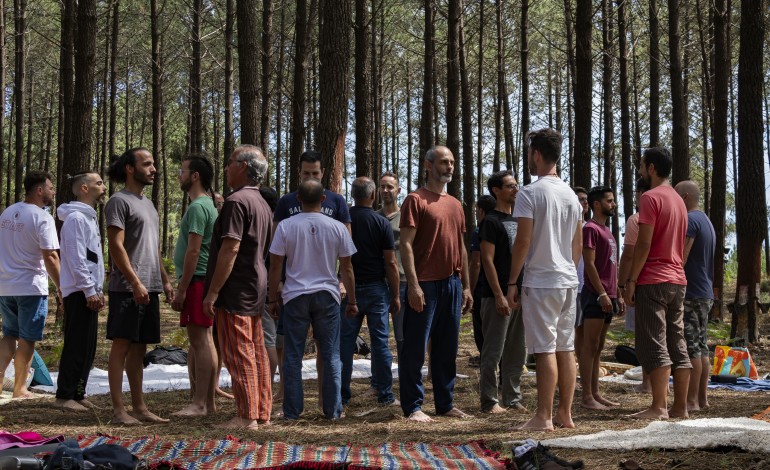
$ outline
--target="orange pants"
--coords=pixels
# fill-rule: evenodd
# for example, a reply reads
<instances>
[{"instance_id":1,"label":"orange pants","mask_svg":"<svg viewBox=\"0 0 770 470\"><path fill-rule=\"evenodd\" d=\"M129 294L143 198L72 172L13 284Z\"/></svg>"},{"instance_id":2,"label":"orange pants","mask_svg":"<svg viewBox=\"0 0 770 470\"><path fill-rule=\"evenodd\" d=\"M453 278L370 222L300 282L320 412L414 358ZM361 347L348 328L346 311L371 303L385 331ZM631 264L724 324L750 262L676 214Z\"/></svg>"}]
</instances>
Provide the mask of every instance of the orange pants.
<instances>
[{"instance_id":1,"label":"orange pants","mask_svg":"<svg viewBox=\"0 0 770 470\"><path fill-rule=\"evenodd\" d=\"M266 422L270 420L272 405L272 379L270 372L269 359L265 348L263 331L261 323L261 315L253 316L246 316L229 313L223 309L216 308L216 323L220 347L224 362L231 376L234 399L238 417Z\"/></svg>"}]
</instances>

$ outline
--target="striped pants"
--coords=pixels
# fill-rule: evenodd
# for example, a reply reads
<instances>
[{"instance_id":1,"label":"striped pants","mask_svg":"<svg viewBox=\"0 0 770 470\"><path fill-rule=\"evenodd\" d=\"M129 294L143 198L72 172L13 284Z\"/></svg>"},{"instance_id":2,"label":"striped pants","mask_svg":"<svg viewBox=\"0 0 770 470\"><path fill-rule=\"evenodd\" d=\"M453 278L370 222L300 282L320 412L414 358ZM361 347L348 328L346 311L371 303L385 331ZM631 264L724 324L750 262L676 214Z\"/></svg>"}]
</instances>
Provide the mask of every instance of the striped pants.
<instances>
[{"instance_id":1,"label":"striped pants","mask_svg":"<svg viewBox=\"0 0 770 470\"><path fill-rule=\"evenodd\" d=\"M675 369L692 367L687 350L684 332L684 314L683 303L686 286L669 283L638 285L635 292L635 347L638 359L644 370L648 372L661 367L670 367Z\"/></svg>"},{"instance_id":2,"label":"striped pants","mask_svg":"<svg viewBox=\"0 0 770 470\"><path fill-rule=\"evenodd\" d=\"M254 316L247 316L230 313L223 309L216 308L216 321L218 337L223 361L231 376L233 392L237 415L242 418L264 422L270 420L272 405L272 394L269 361L265 347L260 315Z\"/></svg>"}]
</instances>

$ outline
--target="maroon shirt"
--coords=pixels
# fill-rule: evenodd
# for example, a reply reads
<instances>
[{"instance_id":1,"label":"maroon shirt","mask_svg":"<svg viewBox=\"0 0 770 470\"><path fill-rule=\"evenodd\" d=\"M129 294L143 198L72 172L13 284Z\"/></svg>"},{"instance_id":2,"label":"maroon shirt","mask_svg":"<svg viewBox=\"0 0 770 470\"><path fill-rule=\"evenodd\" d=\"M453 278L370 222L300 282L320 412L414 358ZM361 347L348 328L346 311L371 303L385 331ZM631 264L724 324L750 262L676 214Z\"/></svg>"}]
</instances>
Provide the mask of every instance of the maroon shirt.
<instances>
[{"instance_id":1,"label":"maroon shirt","mask_svg":"<svg viewBox=\"0 0 770 470\"><path fill-rule=\"evenodd\" d=\"M226 238L240 240L240 246L230 275L223 286L215 303L215 307L224 309L233 314L248 316L261 315L265 304L267 288L267 272L264 261L265 253L271 226L272 212L256 187L246 186L232 192L226 199L220 214L215 223L210 249L207 270L206 292L215 271L220 248Z\"/></svg>"},{"instance_id":2,"label":"maroon shirt","mask_svg":"<svg viewBox=\"0 0 770 470\"><path fill-rule=\"evenodd\" d=\"M617 245L609 227L598 224L592 219L583 226L583 247L595 250L595 256L594 265L598 272L604 290L612 300L617 298ZM584 287L593 293L598 294L600 290L593 286L589 277L587 270L584 270Z\"/></svg>"}]
</instances>

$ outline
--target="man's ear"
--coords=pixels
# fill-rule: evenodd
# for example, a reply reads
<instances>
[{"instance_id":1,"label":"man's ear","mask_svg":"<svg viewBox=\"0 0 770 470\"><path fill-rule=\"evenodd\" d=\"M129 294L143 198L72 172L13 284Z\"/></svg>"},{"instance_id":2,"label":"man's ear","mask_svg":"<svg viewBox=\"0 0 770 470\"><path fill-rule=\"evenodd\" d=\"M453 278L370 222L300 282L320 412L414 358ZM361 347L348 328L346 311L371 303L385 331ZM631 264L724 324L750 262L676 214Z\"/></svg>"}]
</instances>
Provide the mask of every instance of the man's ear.
<instances>
[{"instance_id":1,"label":"man's ear","mask_svg":"<svg viewBox=\"0 0 770 470\"><path fill-rule=\"evenodd\" d=\"M323 194L320 199L320 203L322 204L326 199L326 195L324 194Z\"/></svg>"}]
</instances>

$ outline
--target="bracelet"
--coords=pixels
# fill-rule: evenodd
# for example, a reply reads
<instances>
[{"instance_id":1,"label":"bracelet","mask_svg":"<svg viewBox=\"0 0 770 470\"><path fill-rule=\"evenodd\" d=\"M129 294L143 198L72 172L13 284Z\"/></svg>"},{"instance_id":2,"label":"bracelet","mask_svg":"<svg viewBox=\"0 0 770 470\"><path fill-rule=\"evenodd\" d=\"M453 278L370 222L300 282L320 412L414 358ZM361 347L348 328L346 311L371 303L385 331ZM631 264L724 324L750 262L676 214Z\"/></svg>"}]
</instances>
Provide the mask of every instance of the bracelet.
<instances>
[{"instance_id":1,"label":"bracelet","mask_svg":"<svg viewBox=\"0 0 770 470\"><path fill-rule=\"evenodd\" d=\"M601 294L597 297L597 300L602 298L603 297L607 296L608 297L609 297L607 293L605 292Z\"/></svg>"},{"instance_id":2,"label":"bracelet","mask_svg":"<svg viewBox=\"0 0 770 470\"><path fill-rule=\"evenodd\" d=\"M517 286L517 283L515 282L511 283L506 284L509 286Z\"/></svg>"}]
</instances>

